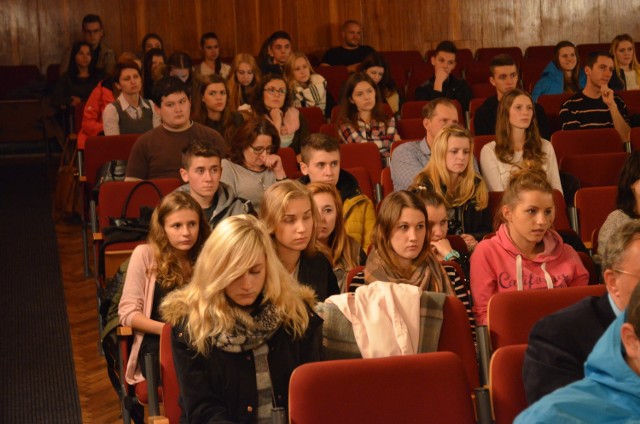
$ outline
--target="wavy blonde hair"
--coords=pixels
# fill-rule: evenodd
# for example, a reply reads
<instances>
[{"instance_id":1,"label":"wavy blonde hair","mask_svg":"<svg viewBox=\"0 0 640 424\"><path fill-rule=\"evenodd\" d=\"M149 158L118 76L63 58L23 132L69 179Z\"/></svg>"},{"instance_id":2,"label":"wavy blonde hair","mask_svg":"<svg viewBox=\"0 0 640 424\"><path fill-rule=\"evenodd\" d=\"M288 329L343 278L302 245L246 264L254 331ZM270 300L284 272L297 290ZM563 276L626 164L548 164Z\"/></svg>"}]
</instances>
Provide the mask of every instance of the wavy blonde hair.
<instances>
[{"instance_id":1,"label":"wavy blonde hair","mask_svg":"<svg viewBox=\"0 0 640 424\"><path fill-rule=\"evenodd\" d=\"M619 44L624 41L630 42L632 46L633 53L631 65L631 69L635 71L638 81L640 81L640 65L637 59L636 54L635 44L632 37L627 33L618 35L612 40L612 44L610 49L610 53L612 54L614 62L614 71L617 75L620 80L623 80L622 74L623 72L617 59L616 50ZM626 91L626 85L625 88Z\"/></svg>"},{"instance_id":2,"label":"wavy blonde hair","mask_svg":"<svg viewBox=\"0 0 640 424\"><path fill-rule=\"evenodd\" d=\"M450 126L442 129L435 138L432 148L432 155L427 165L414 179L412 189L421 188L427 180L432 185L430 189L445 199L447 209L462 205L471 200L475 200L475 210L481 210L486 208L488 204L488 190L484 182L473 168L473 140L468 130L458 126ZM468 139L469 143L470 155L468 163L457 184L453 188L446 164L446 158L449 139L453 137Z\"/></svg>"},{"instance_id":3,"label":"wavy blonde hair","mask_svg":"<svg viewBox=\"0 0 640 424\"><path fill-rule=\"evenodd\" d=\"M225 294L225 289L249 270L262 255L265 259L266 273L261 302L271 302L286 329L296 338L301 338L307 329L309 322L309 310L314 303L314 294L312 289L301 285L286 271L277 256L270 237L264 225L252 215L236 215L223 220L215 229L205 244L195 267L191 284L166 296L160 308L163 318L172 325L183 324L190 343L198 353L205 355L209 350L215 337L232 329L236 323L231 305Z\"/></svg>"},{"instance_id":4,"label":"wavy blonde hair","mask_svg":"<svg viewBox=\"0 0 640 424\"><path fill-rule=\"evenodd\" d=\"M228 86L228 106L231 111L236 111L241 104L242 92L241 90L242 86L236 79L236 73L240 64L245 63L249 64L254 74L254 78L251 84L248 88L248 92L250 93L252 89L259 85L261 80L261 72L254 57L248 53L238 53L232 62L227 84Z\"/></svg>"},{"instance_id":5,"label":"wavy blonde hair","mask_svg":"<svg viewBox=\"0 0 640 424\"><path fill-rule=\"evenodd\" d=\"M284 66L284 73L285 79L287 83L287 88L293 93L295 93L295 89L298 85L304 87L301 83L295 80L293 73L295 61L300 58L303 58L306 62L309 68L310 76L316 73L313 68L308 58L304 53L300 52L293 52L287 60ZM307 84L310 82L308 80Z\"/></svg>"},{"instance_id":6,"label":"wavy blonde hair","mask_svg":"<svg viewBox=\"0 0 640 424\"><path fill-rule=\"evenodd\" d=\"M334 201L336 212L336 220L334 229L328 238L329 257L332 267L339 267L348 271L360 265L360 247L357 242L346 233L343 215L343 207L339 192L336 187L331 184L320 182L316 182L307 185L308 190L314 195L324 193L329 194Z\"/></svg>"},{"instance_id":7,"label":"wavy blonde hair","mask_svg":"<svg viewBox=\"0 0 640 424\"><path fill-rule=\"evenodd\" d=\"M159 206L154 210L151 220L147 242L153 250L156 268L147 270L147 273L155 272L160 285L167 291L185 285L189 280L190 274L182 267L175 250L167 237L164 227L166 219L170 214L182 210L192 210L198 215L198 236L195 243L188 253L189 260L193 264L210 232L210 228L201 207L189 193L176 191L164 197Z\"/></svg>"}]
</instances>

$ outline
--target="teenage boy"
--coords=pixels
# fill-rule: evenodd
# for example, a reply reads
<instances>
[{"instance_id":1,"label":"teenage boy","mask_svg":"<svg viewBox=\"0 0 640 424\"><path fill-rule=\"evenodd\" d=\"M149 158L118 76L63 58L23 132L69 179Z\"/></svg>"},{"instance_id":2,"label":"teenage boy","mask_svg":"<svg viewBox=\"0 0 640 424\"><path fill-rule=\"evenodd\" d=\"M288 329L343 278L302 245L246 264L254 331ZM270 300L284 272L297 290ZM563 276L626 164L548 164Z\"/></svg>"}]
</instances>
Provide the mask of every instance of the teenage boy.
<instances>
[{"instance_id":1,"label":"teenage boy","mask_svg":"<svg viewBox=\"0 0 640 424\"><path fill-rule=\"evenodd\" d=\"M300 168L304 176L298 180L304 184L312 182L324 182L336 186L342 198L346 233L358 242L366 253L371 241L372 233L376 218L375 213L375 208L371 200L361 192L355 177L346 171L340 169L340 155L339 142L335 139L322 133L316 133L311 135L302 143Z\"/></svg>"},{"instance_id":2,"label":"teenage boy","mask_svg":"<svg viewBox=\"0 0 640 424\"><path fill-rule=\"evenodd\" d=\"M469 103L472 97L472 92L470 87L464 80L460 80L451 74L456 66L456 57L457 49L454 43L450 41L442 41L437 46L434 54L431 58L431 62L434 67L434 76L416 89L415 94L416 100L432 100L437 98L444 97L457 100L461 105L464 111L468 110Z\"/></svg>"},{"instance_id":3,"label":"teenage boy","mask_svg":"<svg viewBox=\"0 0 640 424\"><path fill-rule=\"evenodd\" d=\"M188 192L201 206L212 230L221 221L226 217L241 214L256 214L250 201L240 198L236 198L229 186L220 181L222 171L220 150L216 148L212 142L207 140L192 140L182 151L182 166L179 172L185 184L176 190Z\"/></svg>"},{"instance_id":4,"label":"teenage boy","mask_svg":"<svg viewBox=\"0 0 640 424\"><path fill-rule=\"evenodd\" d=\"M615 128L619 134L622 142L629 141L630 128L627 122L627 108L624 101L607 86L614 72L614 63L613 56L606 52L593 52L588 57L584 68L587 78L585 88L564 102L560 111L560 120L562 124L562 130L601 128Z\"/></svg>"},{"instance_id":5,"label":"teenage boy","mask_svg":"<svg viewBox=\"0 0 640 424\"><path fill-rule=\"evenodd\" d=\"M161 116L162 124L140 136L133 146L128 159L125 180L132 181L159 178L180 178L181 156L183 148L192 140L198 139L209 140L222 152L226 151L226 143L223 137L213 129L190 120L191 105L189 89L186 84L176 77L165 77L154 84L152 98L157 113Z\"/></svg>"},{"instance_id":6,"label":"teenage boy","mask_svg":"<svg viewBox=\"0 0 640 424\"><path fill-rule=\"evenodd\" d=\"M499 54L492 59L489 65L490 75L489 81L496 89L496 95L488 98L477 110L474 116L474 127L475 135L494 135L499 101L502 99L503 95L517 87L518 83L518 69L513 58L506 54ZM534 103L539 132L542 138L550 140L551 134L549 128L547 117L543 108L539 104Z\"/></svg>"}]
</instances>

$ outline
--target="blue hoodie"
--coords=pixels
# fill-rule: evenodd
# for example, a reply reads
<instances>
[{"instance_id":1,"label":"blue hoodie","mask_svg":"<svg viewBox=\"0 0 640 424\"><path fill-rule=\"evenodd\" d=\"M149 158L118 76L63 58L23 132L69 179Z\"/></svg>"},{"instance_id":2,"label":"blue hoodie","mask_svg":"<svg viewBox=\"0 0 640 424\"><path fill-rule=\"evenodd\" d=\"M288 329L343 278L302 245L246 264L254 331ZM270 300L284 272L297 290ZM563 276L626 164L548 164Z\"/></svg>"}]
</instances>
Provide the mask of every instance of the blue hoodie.
<instances>
[{"instance_id":1,"label":"blue hoodie","mask_svg":"<svg viewBox=\"0 0 640 424\"><path fill-rule=\"evenodd\" d=\"M597 343L585 364L585 378L555 391L539 400L519 415L514 422L515 424L544 423L640 423L640 377L627 364L624 358L620 334L621 327L627 315L622 313L609 327Z\"/></svg>"},{"instance_id":2,"label":"blue hoodie","mask_svg":"<svg viewBox=\"0 0 640 424\"><path fill-rule=\"evenodd\" d=\"M536 83L532 91L532 96L535 103L541 95L560 94L564 93L564 76L562 71L557 67L552 60L544 69L539 79ZM579 83L580 89L584 88L586 81L586 76L582 68L579 73Z\"/></svg>"}]
</instances>

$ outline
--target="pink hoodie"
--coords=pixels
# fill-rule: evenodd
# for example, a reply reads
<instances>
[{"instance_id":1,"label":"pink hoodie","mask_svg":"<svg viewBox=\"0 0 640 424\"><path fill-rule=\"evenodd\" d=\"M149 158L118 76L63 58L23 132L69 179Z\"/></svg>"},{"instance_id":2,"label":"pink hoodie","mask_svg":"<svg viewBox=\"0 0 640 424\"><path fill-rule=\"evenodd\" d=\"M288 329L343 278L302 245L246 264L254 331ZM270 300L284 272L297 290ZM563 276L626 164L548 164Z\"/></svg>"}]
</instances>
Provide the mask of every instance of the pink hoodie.
<instances>
[{"instance_id":1,"label":"pink hoodie","mask_svg":"<svg viewBox=\"0 0 640 424\"><path fill-rule=\"evenodd\" d=\"M486 316L489 300L495 293L507 291L556 288L588 285L589 275L577 253L568 245L563 244L562 240L558 233L552 230L547 231L543 239L544 251L533 260L524 258L509 236L506 224L502 224L493 238L480 242L471 256L470 277L471 291L474 303L473 308L478 325L486 325Z\"/></svg>"}]
</instances>

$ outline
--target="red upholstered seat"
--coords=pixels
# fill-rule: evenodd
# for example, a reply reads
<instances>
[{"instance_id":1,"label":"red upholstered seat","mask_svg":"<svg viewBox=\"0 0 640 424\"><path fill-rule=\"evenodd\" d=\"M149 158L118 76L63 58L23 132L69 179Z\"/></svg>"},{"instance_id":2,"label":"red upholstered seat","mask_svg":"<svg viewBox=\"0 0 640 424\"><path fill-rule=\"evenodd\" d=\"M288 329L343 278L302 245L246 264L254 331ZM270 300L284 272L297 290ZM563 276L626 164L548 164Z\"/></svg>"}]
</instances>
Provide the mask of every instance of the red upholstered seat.
<instances>
[{"instance_id":1,"label":"red upholstered seat","mask_svg":"<svg viewBox=\"0 0 640 424\"><path fill-rule=\"evenodd\" d=\"M503 347L495 351L492 357L490 365L490 381L489 381L492 403L496 424L511 424L517 415L525 409L528 405L526 398L522 374L523 365L527 344L517 344Z\"/></svg>"}]
</instances>

